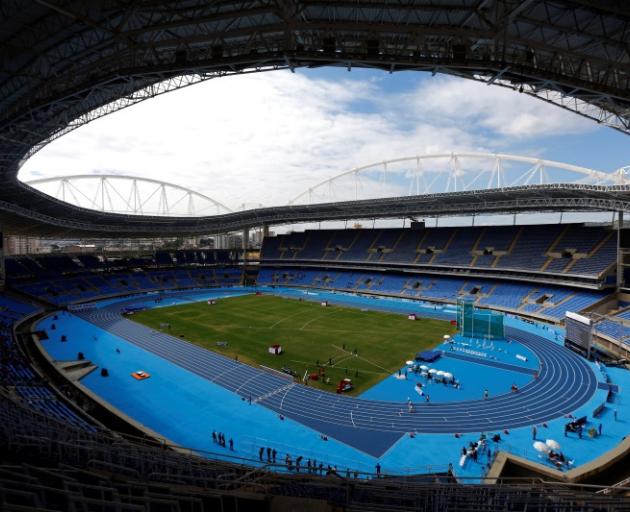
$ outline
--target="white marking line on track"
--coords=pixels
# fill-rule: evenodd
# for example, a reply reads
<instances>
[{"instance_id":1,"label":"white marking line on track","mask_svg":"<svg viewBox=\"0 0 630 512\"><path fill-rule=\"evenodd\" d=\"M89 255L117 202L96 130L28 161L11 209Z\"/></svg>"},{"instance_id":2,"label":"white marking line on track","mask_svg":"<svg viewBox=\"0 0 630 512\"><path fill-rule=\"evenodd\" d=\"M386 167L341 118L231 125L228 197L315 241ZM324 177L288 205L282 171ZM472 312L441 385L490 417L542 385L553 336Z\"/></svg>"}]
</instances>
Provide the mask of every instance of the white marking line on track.
<instances>
[{"instance_id":1,"label":"white marking line on track","mask_svg":"<svg viewBox=\"0 0 630 512\"><path fill-rule=\"evenodd\" d=\"M256 397L251 403L257 403L281 392L285 389L287 391L283 397L282 401L283 402L286 395L290 389L296 385L294 382L291 383L272 390L260 396ZM282 402L280 407L282 408Z\"/></svg>"},{"instance_id":2,"label":"white marking line on track","mask_svg":"<svg viewBox=\"0 0 630 512\"><path fill-rule=\"evenodd\" d=\"M350 417L353 427L357 428L356 427L353 417L353 413L354 412L350 411Z\"/></svg>"},{"instance_id":3,"label":"white marking line on track","mask_svg":"<svg viewBox=\"0 0 630 512\"><path fill-rule=\"evenodd\" d=\"M237 393L245 386L251 381L262 376L264 376L260 374L257 374L247 379L233 392Z\"/></svg>"},{"instance_id":4,"label":"white marking line on track","mask_svg":"<svg viewBox=\"0 0 630 512\"><path fill-rule=\"evenodd\" d=\"M239 365L236 365L232 367L223 372L219 373L212 379L211 378L211 382L215 382L222 377L227 374L235 370L240 369L241 369Z\"/></svg>"},{"instance_id":5,"label":"white marking line on track","mask_svg":"<svg viewBox=\"0 0 630 512\"><path fill-rule=\"evenodd\" d=\"M285 399L287 395L290 390L295 384L294 384L291 386L287 387L287 388L282 398L280 405L280 409L282 410L283 408L283 404Z\"/></svg>"}]
</instances>

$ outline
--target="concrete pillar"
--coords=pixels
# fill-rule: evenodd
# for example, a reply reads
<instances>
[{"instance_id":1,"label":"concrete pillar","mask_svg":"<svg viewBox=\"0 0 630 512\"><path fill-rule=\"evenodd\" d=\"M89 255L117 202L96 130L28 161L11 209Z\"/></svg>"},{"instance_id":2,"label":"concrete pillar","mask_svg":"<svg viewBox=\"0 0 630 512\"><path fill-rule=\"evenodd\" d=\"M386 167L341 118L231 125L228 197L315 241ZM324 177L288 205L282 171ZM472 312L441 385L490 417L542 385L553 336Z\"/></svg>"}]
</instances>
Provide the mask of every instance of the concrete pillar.
<instances>
[{"instance_id":1,"label":"concrete pillar","mask_svg":"<svg viewBox=\"0 0 630 512\"><path fill-rule=\"evenodd\" d=\"M617 272L616 281L617 291L624 283L624 278L623 255L621 249L621 231L623 227L623 223L624 219L623 211L619 211L617 221Z\"/></svg>"},{"instance_id":2,"label":"concrete pillar","mask_svg":"<svg viewBox=\"0 0 630 512\"><path fill-rule=\"evenodd\" d=\"M263 227L263 238L265 238L269 236L270 229L268 224L264 224Z\"/></svg>"},{"instance_id":3,"label":"concrete pillar","mask_svg":"<svg viewBox=\"0 0 630 512\"><path fill-rule=\"evenodd\" d=\"M242 246L245 251L249 248L249 228L245 228L243 229L242 238Z\"/></svg>"}]
</instances>

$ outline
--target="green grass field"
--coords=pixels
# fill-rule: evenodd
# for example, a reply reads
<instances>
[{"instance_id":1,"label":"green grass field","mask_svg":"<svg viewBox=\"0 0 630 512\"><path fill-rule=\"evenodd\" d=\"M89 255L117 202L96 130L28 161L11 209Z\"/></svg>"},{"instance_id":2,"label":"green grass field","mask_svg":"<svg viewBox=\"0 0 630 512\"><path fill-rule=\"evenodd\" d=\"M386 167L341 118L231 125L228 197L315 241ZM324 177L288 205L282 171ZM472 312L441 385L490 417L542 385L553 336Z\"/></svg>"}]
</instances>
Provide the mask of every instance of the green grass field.
<instances>
[{"instance_id":1,"label":"green grass field","mask_svg":"<svg viewBox=\"0 0 630 512\"><path fill-rule=\"evenodd\" d=\"M333 392L341 378L351 377L354 387L353 393L357 394L369 388L404 365L404 361L413 357L415 353L440 343L444 334L452 334L454 329L449 322L425 319L410 321L403 315L357 309L333 305L326 308L317 303L266 295L248 295L217 300L216 305L211 306L204 302L146 310L134 315L134 320L157 330L162 322L172 326L167 332L219 353L253 365L263 365L273 368L289 367L301 378L307 369L310 373L317 372L317 364L324 368L330 383L312 381L308 383ZM268 346L281 343L284 351L282 355L276 356L268 353ZM228 342L226 347L216 346L218 341Z\"/></svg>"}]
</instances>

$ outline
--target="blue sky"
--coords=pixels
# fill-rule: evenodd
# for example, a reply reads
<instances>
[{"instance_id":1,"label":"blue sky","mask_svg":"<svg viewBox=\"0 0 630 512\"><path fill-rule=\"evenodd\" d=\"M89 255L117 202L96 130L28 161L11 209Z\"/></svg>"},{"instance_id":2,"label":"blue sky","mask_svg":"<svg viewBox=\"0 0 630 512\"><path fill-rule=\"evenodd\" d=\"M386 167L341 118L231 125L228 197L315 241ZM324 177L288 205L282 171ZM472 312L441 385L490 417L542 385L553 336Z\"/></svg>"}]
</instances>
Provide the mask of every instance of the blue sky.
<instances>
[{"instance_id":1,"label":"blue sky","mask_svg":"<svg viewBox=\"0 0 630 512\"><path fill-rule=\"evenodd\" d=\"M413 72L389 74L371 70L327 68L314 70L281 71L221 78L161 96L91 123L51 143L27 162L19 174L22 180L53 176L108 172L160 179L198 190L230 206L287 204L288 200L322 180L353 167L403 156L440 152L463 151L502 152L555 160L610 172L630 162L630 137L564 110L507 89L457 78ZM383 189L384 195L396 191Z\"/></svg>"},{"instance_id":2,"label":"blue sky","mask_svg":"<svg viewBox=\"0 0 630 512\"><path fill-rule=\"evenodd\" d=\"M545 158L592 168L608 171L630 164L630 137L616 130L605 127L589 120L585 122L577 115L570 115L565 118L570 122L572 117L582 128L579 133L547 133L541 137L534 136L521 139L515 138L505 141L497 141L499 145L506 148L506 152L530 156L532 151ZM315 79L370 81L378 87L379 94L388 95L409 93L425 84L443 79L441 76L433 77L429 73L405 72L389 74L374 70L354 69L350 72L336 68L300 71L306 75ZM357 101L352 106L356 111L375 112L374 103L366 101ZM486 129L481 132L488 137L492 137L493 132ZM447 81L468 83L463 79L453 78ZM527 98L527 103L540 103L540 100ZM490 92L496 89L490 88Z\"/></svg>"}]
</instances>

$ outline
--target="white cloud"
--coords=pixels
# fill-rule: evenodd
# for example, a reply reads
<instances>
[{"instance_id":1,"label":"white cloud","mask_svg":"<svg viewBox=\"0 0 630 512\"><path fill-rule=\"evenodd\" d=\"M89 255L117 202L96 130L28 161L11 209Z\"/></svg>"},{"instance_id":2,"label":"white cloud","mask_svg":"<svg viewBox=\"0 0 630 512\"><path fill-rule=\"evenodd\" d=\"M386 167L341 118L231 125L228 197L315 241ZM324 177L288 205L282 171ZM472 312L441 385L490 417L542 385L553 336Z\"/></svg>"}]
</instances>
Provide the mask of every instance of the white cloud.
<instances>
[{"instance_id":1,"label":"white cloud","mask_svg":"<svg viewBox=\"0 0 630 512\"><path fill-rule=\"evenodd\" d=\"M580 133L595 129L593 122L573 113L524 94L519 94L508 88L488 85L468 80L439 77L425 83L407 96L408 104L412 106L412 114L429 116L433 122L448 121L466 123L472 129L479 127L489 130L498 135L513 138L529 138L550 135Z\"/></svg>"},{"instance_id":2,"label":"white cloud","mask_svg":"<svg viewBox=\"0 0 630 512\"><path fill-rule=\"evenodd\" d=\"M192 188L233 207L245 203L282 204L319 181L350 168L372 162L424 153L474 150L492 151L509 143L511 139L550 133L579 131L588 128L572 115L533 99L496 88L450 78L426 80L414 92L392 93L387 91L387 80L324 80L287 72L237 76L214 80L156 98L91 123L55 141L27 162L20 174L22 180L44 176L113 172L157 179Z\"/></svg>"}]
</instances>

